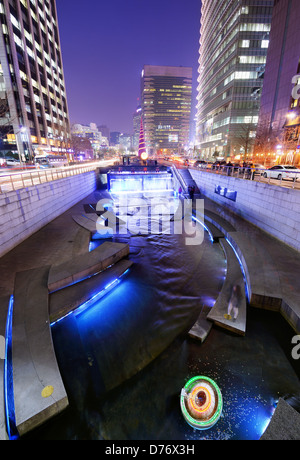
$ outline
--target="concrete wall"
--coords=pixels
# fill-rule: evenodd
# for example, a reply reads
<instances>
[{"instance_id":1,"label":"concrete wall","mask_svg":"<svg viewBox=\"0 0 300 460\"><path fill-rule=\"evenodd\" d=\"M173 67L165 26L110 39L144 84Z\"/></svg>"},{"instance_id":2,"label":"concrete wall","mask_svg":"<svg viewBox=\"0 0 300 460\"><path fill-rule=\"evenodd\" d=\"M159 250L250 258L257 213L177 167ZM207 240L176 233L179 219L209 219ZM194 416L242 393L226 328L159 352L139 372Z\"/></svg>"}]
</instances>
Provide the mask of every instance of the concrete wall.
<instances>
[{"instance_id":1,"label":"concrete wall","mask_svg":"<svg viewBox=\"0 0 300 460\"><path fill-rule=\"evenodd\" d=\"M286 188L274 185L219 175L190 169L190 173L203 194L214 201L229 209L233 212L295 249L300 250L300 191ZM237 197L236 202L230 200L215 193L215 186L220 186L237 193Z\"/></svg>"},{"instance_id":2,"label":"concrete wall","mask_svg":"<svg viewBox=\"0 0 300 460\"><path fill-rule=\"evenodd\" d=\"M94 191L96 188L96 176L94 171L47 183L34 186L0 195L0 257L8 252L27 238Z\"/></svg>"}]
</instances>

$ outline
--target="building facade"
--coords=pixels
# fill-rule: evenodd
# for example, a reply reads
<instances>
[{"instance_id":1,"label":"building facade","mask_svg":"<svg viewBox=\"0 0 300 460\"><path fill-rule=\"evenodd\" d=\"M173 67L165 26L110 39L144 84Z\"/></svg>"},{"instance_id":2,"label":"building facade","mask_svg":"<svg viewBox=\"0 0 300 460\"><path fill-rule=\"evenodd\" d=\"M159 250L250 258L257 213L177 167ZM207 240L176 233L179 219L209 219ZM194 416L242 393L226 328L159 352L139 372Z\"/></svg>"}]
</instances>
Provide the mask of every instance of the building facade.
<instances>
[{"instance_id":1,"label":"building facade","mask_svg":"<svg viewBox=\"0 0 300 460\"><path fill-rule=\"evenodd\" d=\"M133 115L133 136L132 145L134 150L138 151L139 144L140 128L141 122L142 110L141 106L138 106L134 114Z\"/></svg>"},{"instance_id":2,"label":"building facade","mask_svg":"<svg viewBox=\"0 0 300 460\"><path fill-rule=\"evenodd\" d=\"M70 128L58 23L56 4L55 0L0 0L0 17L1 21L0 36L0 108L0 127L1 147L3 151L9 149L17 153L22 161L32 160L36 154L50 152L59 153L63 152L70 153Z\"/></svg>"},{"instance_id":3,"label":"building facade","mask_svg":"<svg viewBox=\"0 0 300 460\"><path fill-rule=\"evenodd\" d=\"M141 103L147 153L151 155L159 151L165 151L177 153L183 152L187 147L189 143L192 91L192 68L186 67L158 66L145 65L142 72L141 85Z\"/></svg>"},{"instance_id":4,"label":"building facade","mask_svg":"<svg viewBox=\"0 0 300 460\"><path fill-rule=\"evenodd\" d=\"M300 0L275 0L270 39L270 45L268 51L264 83L261 100L261 106L257 134L256 149L256 155L264 157L268 163L281 162L300 163L299 147L300 143L300 106L299 102L300 94L300 42L298 37L300 18Z\"/></svg>"},{"instance_id":5,"label":"building facade","mask_svg":"<svg viewBox=\"0 0 300 460\"><path fill-rule=\"evenodd\" d=\"M94 153L94 158L98 158L101 152L102 142L103 142L102 135L95 123L91 123L88 125L76 124L72 125L71 130L72 138L76 137L88 139L90 143Z\"/></svg>"},{"instance_id":6,"label":"building facade","mask_svg":"<svg viewBox=\"0 0 300 460\"><path fill-rule=\"evenodd\" d=\"M221 0L214 2L207 0L202 0L202 10L197 104L196 129L196 144L200 151L203 158L245 159L252 156L259 114L261 93L266 63L274 0Z\"/></svg>"}]
</instances>

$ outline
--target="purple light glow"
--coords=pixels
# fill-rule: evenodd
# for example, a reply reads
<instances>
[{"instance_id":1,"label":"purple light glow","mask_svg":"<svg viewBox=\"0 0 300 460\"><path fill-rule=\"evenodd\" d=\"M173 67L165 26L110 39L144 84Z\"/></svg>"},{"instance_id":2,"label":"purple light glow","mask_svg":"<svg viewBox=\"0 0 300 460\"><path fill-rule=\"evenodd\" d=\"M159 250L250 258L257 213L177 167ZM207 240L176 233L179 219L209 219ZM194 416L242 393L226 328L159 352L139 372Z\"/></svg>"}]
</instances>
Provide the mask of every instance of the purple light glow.
<instances>
[{"instance_id":1,"label":"purple light glow","mask_svg":"<svg viewBox=\"0 0 300 460\"><path fill-rule=\"evenodd\" d=\"M194 67L194 91L196 90L201 6L200 0L190 0L186 5L180 0L164 1L154 0L149 4L137 0L106 2L87 0L81 8L74 8L74 0L57 0L57 6L68 102L71 122L105 124L113 131L132 133L132 116L138 105L140 94L140 77L144 64ZM196 93L194 92L194 107L196 104ZM99 18L101 18L101 27L99 27Z\"/></svg>"}]
</instances>

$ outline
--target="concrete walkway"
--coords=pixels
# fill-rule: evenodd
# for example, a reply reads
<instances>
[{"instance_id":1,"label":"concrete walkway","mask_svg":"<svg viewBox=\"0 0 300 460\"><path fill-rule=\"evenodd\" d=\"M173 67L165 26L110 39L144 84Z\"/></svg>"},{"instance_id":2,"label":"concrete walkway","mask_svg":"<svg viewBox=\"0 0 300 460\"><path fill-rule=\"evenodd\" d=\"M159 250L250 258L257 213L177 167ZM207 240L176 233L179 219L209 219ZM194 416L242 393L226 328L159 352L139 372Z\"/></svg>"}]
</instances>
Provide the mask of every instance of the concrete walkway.
<instances>
[{"instance_id":1,"label":"concrete walkway","mask_svg":"<svg viewBox=\"0 0 300 460\"><path fill-rule=\"evenodd\" d=\"M219 230L223 232L227 240L231 244L239 258L245 272L249 294L249 302L251 306L280 312L294 329L296 333L300 333L300 291L299 287L300 269L300 253L263 231L205 197L205 218L214 224Z\"/></svg>"}]
</instances>

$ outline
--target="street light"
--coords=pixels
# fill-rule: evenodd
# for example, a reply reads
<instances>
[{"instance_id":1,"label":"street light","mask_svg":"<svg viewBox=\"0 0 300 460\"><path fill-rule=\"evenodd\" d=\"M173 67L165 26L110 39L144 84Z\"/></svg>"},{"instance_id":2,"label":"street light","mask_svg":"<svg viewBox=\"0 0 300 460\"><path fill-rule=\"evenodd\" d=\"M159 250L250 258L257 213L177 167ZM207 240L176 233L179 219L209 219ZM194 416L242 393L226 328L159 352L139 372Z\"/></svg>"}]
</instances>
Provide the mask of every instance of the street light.
<instances>
[{"instance_id":1,"label":"street light","mask_svg":"<svg viewBox=\"0 0 300 460\"><path fill-rule=\"evenodd\" d=\"M19 134L23 134L27 133L27 128L22 126L20 126L18 131L16 132L15 133L15 137L17 145L18 153L21 167L22 165L23 167L23 162L22 153L23 149L21 150L19 142L19 138L18 136ZM24 141L21 138L22 142Z\"/></svg>"}]
</instances>

